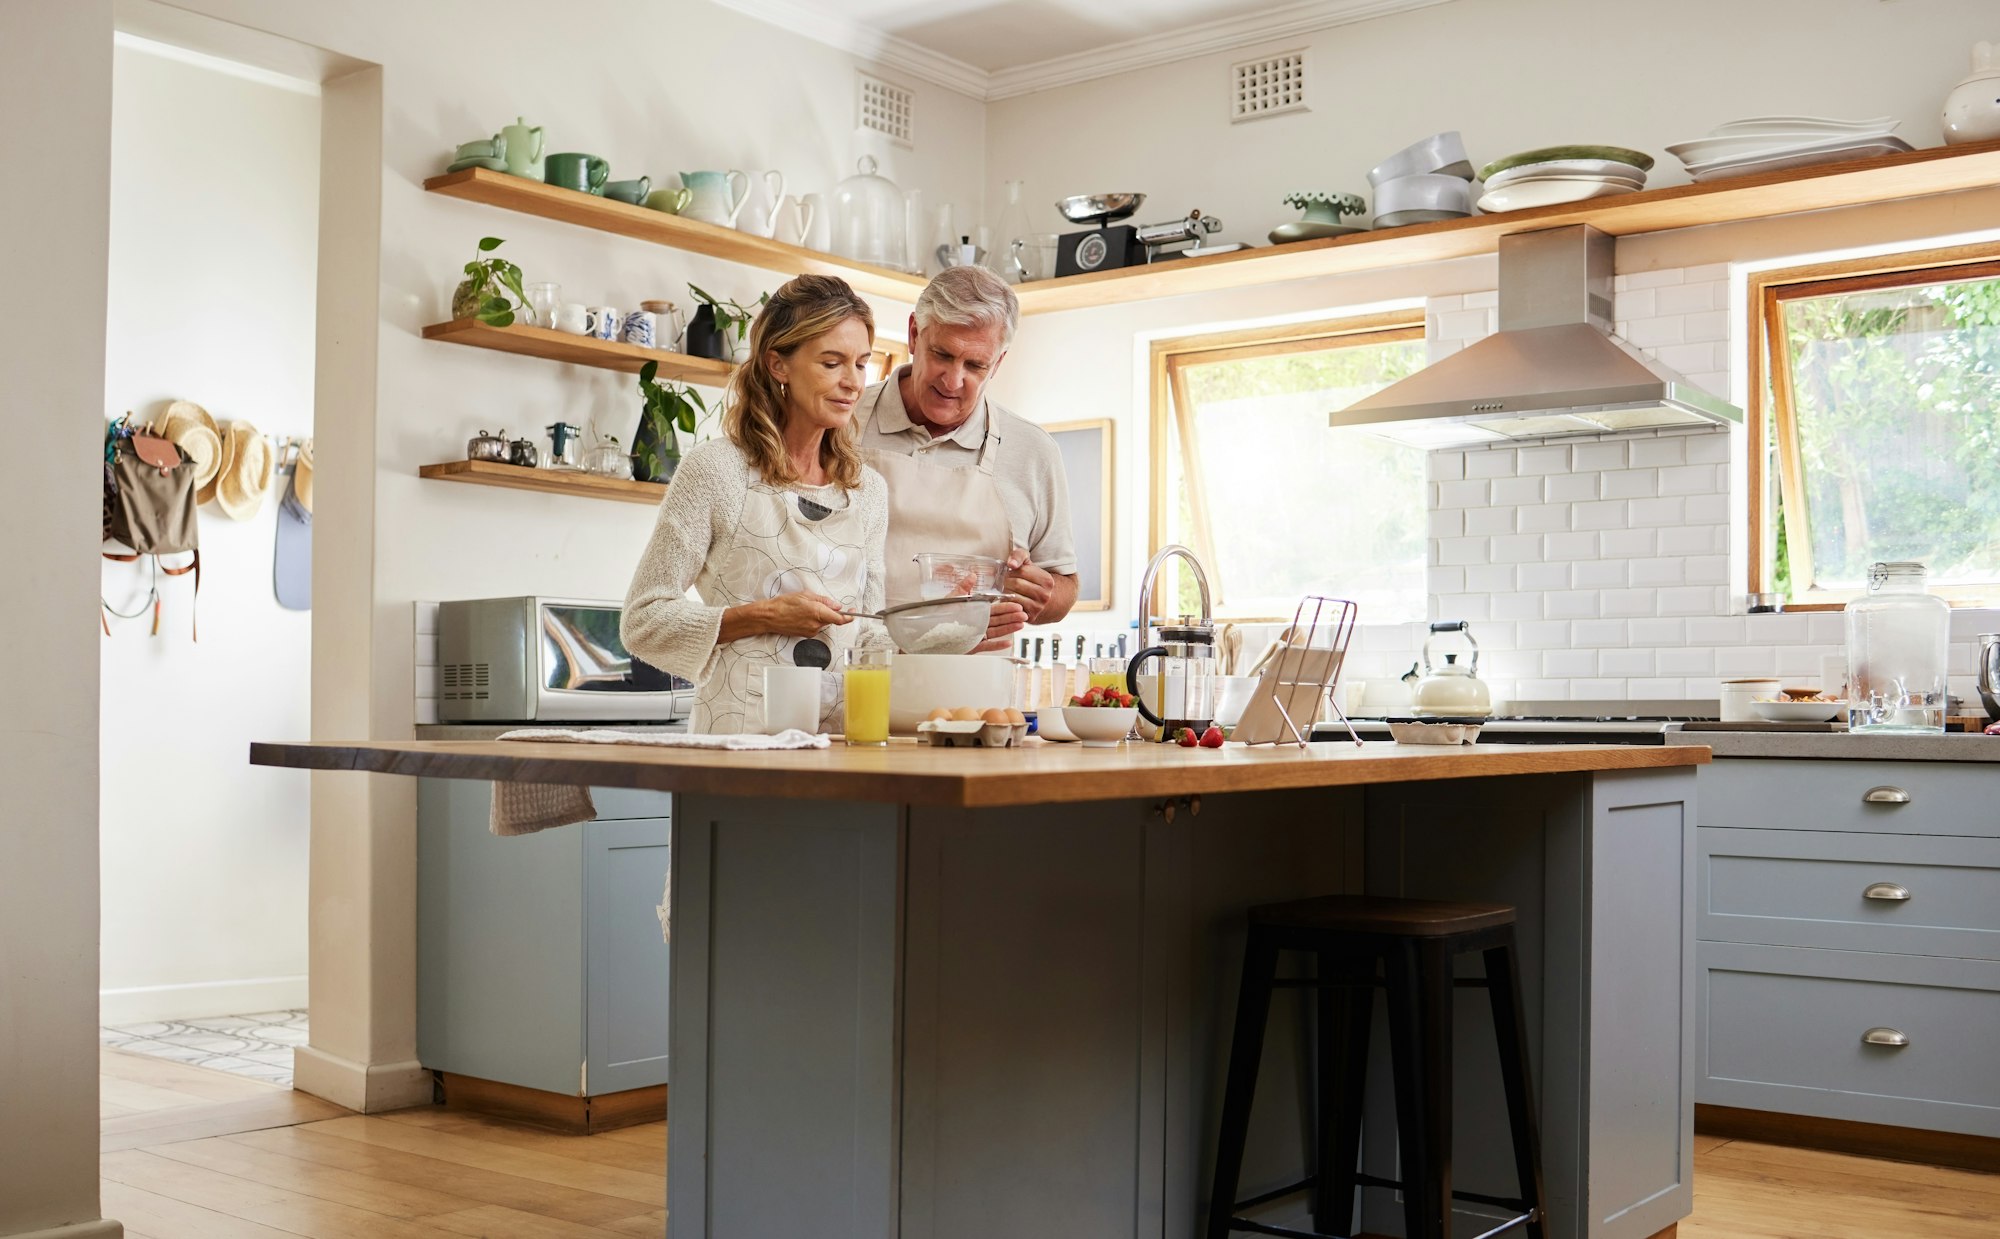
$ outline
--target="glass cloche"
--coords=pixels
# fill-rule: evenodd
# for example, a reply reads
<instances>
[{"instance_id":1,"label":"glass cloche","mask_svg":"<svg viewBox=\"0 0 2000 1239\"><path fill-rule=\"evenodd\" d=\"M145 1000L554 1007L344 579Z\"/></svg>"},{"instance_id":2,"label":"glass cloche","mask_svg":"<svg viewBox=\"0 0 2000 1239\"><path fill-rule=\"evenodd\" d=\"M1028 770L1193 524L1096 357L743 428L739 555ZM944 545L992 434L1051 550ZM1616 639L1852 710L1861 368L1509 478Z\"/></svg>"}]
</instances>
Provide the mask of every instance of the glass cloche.
<instances>
[{"instance_id":1,"label":"glass cloche","mask_svg":"<svg viewBox=\"0 0 2000 1239\"><path fill-rule=\"evenodd\" d=\"M860 157L856 174L839 182L833 190L831 252L849 259L899 271L906 270L905 198L892 182L876 174L877 162L872 156Z\"/></svg>"}]
</instances>

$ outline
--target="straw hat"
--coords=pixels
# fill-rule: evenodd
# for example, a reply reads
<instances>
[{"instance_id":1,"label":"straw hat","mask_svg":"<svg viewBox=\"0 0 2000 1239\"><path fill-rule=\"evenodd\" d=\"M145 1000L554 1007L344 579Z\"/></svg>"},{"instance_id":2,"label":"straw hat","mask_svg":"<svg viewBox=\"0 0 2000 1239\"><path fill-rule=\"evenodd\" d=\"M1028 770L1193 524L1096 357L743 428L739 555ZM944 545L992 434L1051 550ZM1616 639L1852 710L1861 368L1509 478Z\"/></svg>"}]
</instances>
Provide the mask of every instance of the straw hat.
<instances>
[{"instance_id":1,"label":"straw hat","mask_svg":"<svg viewBox=\"0 0 2000 1239\"><path fill-rule=\"evenodd\" d=\"M274 460L269 441L248 422L239 420L228 423L224 432L222 466L216 481L215 499L224 514L236 520L249 520L258 512L273 473Z\"/></svg>"},{"instance_id":2,"label":"straw hat","mask_svg":"<svg viewBox=\"0 0 2000 1239\"><path fill-rule=\"evenodd\" d=\"M175 443L196 466L196 503L204 503L214 496L216 481L222 466L223 444L217 424L206 410L190 401L174 400L154 424L159 435Z\"/></svg>"},{"instance_id":3,"label":"straw hat","mask_svg":"<svg viewBox=\"0 0 2000 1239\"><path fill-rule=\"evenodd\" d=\"M311 515L313 509L314 443L310 438L299 445L294 472L292 487L297 501L307 515Z\"/></svg>"}]
</instances>

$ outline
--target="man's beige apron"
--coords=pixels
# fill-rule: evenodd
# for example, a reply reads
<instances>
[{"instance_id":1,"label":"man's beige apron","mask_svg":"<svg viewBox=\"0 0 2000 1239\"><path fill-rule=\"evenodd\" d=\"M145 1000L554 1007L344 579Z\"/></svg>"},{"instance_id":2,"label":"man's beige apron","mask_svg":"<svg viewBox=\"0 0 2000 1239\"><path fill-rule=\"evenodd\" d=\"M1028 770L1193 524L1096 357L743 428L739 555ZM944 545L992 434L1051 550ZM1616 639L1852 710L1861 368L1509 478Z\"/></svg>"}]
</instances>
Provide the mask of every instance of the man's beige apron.
<instances>
[{"instance_id":1,"label":"man's beige apron","mask_svg":"<svg viewBox=\"0 0 2000 1239\"><path fill-rule=\"evenodd\" d=\"M992 410L988 405L983 438L975 466L954 468L931 464L922 454L910 455L878 448L866 449L867 462L885 478L888 498L888 528L886 544L886 605L892 606L921 599L914 556L920 552L977 555L1004 560L1013 547L1005 505L994 473L999 437L994 431ZM899 381L899 372L893 372L877 387L864 413L863 430L876 418L883 392Z\"/></svg>"},{"instance_id":2,"label":"man's beige apron","mask_svg":"<svg viewBox=\"0 0 2000 1239\"><path fill-rule=\"evenodd\" d=\"M733 543L714 569L728 598L703 600L711 605L728 606L806 590L829 597L846 610L860 608L868 565L867 528L850 493L846 507L831 511L796 493L758 481L752 481ZM763 634L734 641L719 648L715 667L698 689L689 729L698 734L761 733L765 726L763 667L774 664L838 669L859 628L859 623L824 628L812 639ZM820 729L840 731L840 675L823 675Z\"/></svg>"}]
</instances>

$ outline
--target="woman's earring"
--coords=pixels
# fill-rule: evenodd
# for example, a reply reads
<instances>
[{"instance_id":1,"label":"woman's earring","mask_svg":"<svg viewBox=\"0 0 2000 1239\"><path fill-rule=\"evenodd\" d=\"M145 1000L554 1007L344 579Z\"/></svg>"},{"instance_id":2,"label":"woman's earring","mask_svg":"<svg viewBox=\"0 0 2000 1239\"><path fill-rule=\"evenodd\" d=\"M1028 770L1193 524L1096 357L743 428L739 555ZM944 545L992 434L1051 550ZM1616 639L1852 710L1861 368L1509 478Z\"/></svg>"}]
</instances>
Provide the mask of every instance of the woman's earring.
<instances>
[{"instance_id":1,"label":"woman's earring","mask_svg":"<svg viewBox=\"0 0 2000 1239\"><path fill-rule=\"evenodd\" d=\"M782 400L788 397L788 385L782 381L780 383L780 394Z\"/></svg>"}]
</instances>

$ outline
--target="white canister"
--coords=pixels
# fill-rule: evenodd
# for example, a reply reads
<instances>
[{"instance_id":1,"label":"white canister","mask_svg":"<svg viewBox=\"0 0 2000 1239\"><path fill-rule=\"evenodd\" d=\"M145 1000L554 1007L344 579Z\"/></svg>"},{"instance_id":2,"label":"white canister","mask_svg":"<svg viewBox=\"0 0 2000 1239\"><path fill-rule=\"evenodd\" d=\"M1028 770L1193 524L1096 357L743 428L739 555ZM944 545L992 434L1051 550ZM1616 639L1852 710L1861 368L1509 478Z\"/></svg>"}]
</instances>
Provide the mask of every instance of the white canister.
<instances>
[{"instance_id":1,"label":"white canister","mask_svg":"<svg viewBox=\"0 0 2000 1239\"><path fill-rule=\"evenodd\" d=\"M1754 700L1779 698L1781 683L1778 678L1740 678L1721 681L1720 687L1720 720L1726 722L1758 721L1758 717L1751 704Z\"/></svg>"},{"instance_id":2,"label":"white canister","mask_svg":"<svg viewBox=\"0 0 2000 1239\"><path fill-rule=\"evenodd\" d=\"M1986 141L2000 137L2000 52L1992 42L1980 41L1972 49L1972 73L1958 83L1948 95L1943 105L1941 119L1944 142L1949 145Z\"/></svg>"},{"instance_id":3,"label":"white canister","mask_svg":"<svg viewBox=\"0 0 2000 1239\"><path fill-rule=\"evenodd\" d=\"M820 668L808 666L767 665L763 670L764 688L765 734L775 735L793 729L811 733L819 732L824 674Z\"/></svg>"}]
</instances>

